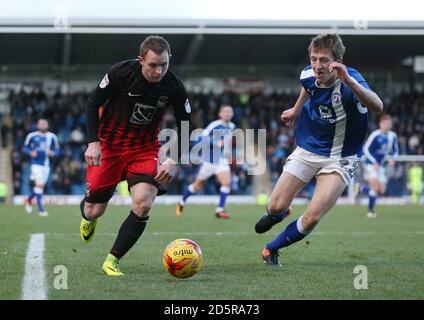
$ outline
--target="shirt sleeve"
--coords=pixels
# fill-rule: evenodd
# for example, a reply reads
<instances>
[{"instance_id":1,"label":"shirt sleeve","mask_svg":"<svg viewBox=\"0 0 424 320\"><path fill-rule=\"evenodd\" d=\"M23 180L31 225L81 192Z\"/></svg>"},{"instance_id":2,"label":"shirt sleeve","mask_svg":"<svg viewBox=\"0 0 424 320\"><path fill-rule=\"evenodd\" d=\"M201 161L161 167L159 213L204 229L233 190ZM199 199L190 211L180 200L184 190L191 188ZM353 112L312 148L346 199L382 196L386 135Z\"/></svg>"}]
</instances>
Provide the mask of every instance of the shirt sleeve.
<instances>
[{"instance_id":1,"label":"shirt sleeve","mask_svg":"<svg viewBox=\"0 0 424 320\"><path fill-rule=\"evenodd\" d=\"M363 147L363 152L366 158L374 164L378 163L378 161L372 156L371 152L373 145L374 142L377 135L375 132L373 132L366 141Z\"/></svg>"},{"instance_id":2,"label":"shirt sleeve","mask_svg":"<svg viewBox=\"0 0 424 320\"><path fill-rule=\"evenodd\" d=\"M357 71L353 69L349 68L348 71L349 74L352 79L358 83L363 87L369 90L371 90L370 86L368 84L363 76ZM352 99L354 104L360 103L358 99L350 89Z\"/></svg>"},{"instance_id":3,"label":"shirt sleeve","mask_svg":"<svg viewBox=\"0 0 424 320\"><path fill-rule=\"evenodd\" d=\"M119 64L112 67L106 74L101 81L94 90L89 97L86 103L87 138L88 143L98 141L99 113L99 107L105 104L105 103L113 94L119 90Z\"/></svg>"},{"instance_id":4,"label":"shirt sleeve","mask_svg":"<svg viewBox=\"0 0 424 320\"><path fill-rule=\"evenodd\" d=\"M57 136L54 134L52 134L52 142L51 149L53 150L54 154L54 156L58 156L59 154L60 149Z\"/></svg>"},{"instance_id":5,"label":"shirt sleeve","mask_svg":"<svg viewBox=\"0 0 424 320\"><path fill-rule=\"evenodd\" d=\"M226 156L230 156L232 154L232 150L233 144L232 145L233 139L233 137L235 126L232 122L230 125L230 130L229 134L225 136L224 145L224 153Z\"/></svg>"},{"instance_id":6,"label":"shirt sleeve","mask_svg":"<svg viewBox=\"0 0 424 320\"><path fill-rule=\"evenodd\" d=\"M25 154L30 154L32 150L31 143L32 139L32 135L28 134L24 142L23 149L22 149Z\"/></svg>"},{"instance_id":7,"label":"shirt sleeve","mask_svg":"<svg viewBox=\"0 0 424 320\"><path fill-rule=\"evenodd\" d=\"M397 135L394 133L393 143L391 153L393 161L394 160L396 160L399 154L399 148Z\"/></svg>"},{"instance_id":8,"label":"shirt sleeve","mask_svg":"<svg viewBox=\"0 0 424 320\"><path fill-rule=\"evenodd\" d=\"M302 70L300 75L299 80L304 89L308 91L309 94L309 89L314 86L316 79L315 75L311 66L307 66Z\"/></svg>"}]
</instances>

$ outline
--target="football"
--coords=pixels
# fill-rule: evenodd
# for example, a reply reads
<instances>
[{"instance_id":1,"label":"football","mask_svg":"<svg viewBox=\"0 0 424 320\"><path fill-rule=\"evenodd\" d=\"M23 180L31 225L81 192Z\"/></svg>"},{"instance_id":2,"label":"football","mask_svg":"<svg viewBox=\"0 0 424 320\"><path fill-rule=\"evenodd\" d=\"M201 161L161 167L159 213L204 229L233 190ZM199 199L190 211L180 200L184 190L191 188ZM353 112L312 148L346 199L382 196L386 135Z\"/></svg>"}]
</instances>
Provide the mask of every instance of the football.
<instances>
[{"instance_id":1,"label":"football","mask_svg":"<svg viewBox=\"0 0 424 320\"><path fill-rule=\"evenodd\" d=\"M168 273L177 278L187 278L192 276L199 272L202 268L203 256L200 248L198 244L193 241L189 239L176 239L169 244L165 249L163 253L163 263Z\"/></svg>"}]
</instances>

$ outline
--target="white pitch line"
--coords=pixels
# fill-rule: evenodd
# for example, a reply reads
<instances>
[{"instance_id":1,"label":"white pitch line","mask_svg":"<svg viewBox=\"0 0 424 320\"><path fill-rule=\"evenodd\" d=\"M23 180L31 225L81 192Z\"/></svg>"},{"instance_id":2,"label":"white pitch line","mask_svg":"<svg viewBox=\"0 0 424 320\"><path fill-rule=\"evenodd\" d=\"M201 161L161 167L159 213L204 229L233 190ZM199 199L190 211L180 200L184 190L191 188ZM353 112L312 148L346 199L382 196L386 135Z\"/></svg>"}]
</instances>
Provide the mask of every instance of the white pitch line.
<instances>
[{"instance_id":1,"label":"white pitch line","mask_svg":"<svg viewBox=\"0 0 424 320\"><path fill-rule=\"evenodd\" d=\"M44 268L45 235L42 233L37 234L32 234L29 243L25 261L25 273L22 285L22 300L47 300L46 274Z\"/></svg>"}]
</instances>

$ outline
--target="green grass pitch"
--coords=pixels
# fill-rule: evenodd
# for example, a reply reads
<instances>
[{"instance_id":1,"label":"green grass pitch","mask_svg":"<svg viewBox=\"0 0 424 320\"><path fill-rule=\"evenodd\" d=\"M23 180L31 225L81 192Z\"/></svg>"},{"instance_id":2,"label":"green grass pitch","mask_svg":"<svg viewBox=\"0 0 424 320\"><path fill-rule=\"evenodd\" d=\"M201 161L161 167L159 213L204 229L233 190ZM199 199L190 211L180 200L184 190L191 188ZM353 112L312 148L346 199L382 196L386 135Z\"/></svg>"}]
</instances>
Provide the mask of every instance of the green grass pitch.
<instances>
[{"instance_id":1,"label":"green grass pitch","mask_svg":"<svg viewBox=\"0 0 424 320\"><path fill-rule=\"evenodd\" d=\"M377 206L378 218L372 220L366 219L366 208L357 206L336 206L321 222L311 235L291 247L281 250L282 268L266 268L261 259L261 251L265 243L273 238L291 221L302 214L304 207L294 207L296 213L264 235L257 235L252 228L265 208L258 206L228 206L228 211L233 216L228 220L219 220L214 217L214 206L187 205L183 218L176 218L173 206L153 206L151 218L145 232L133 249L122 259L121 268L126 276L118 278L107 277L101 273L101 266L115 239L116 234L130 207L111 206L100 220L94 240L88 244L81 242L79 234L80 213L77 206L47 206L50 217L40 218L36 214L28 215L21 206L0 206L1 231L0 236L0 299L21 299L26 253L31 233L45 233L44 267L47 275L48 299L158 299L162 300L181 299L236 299L240 300L267 299L424 299L424 209L417 206ZM203 251L204 259L203 270L190 279L176 279L167 274L162 264L162 252L167 244L176 238L188 238L197 242ZM354 289L354 268L358 265L365 265L368 275L368 289ZM56 265L65 265L68 271L68 289L55 289L54 282L58 275L53 272Z\"/></svg>"}]
</instances>

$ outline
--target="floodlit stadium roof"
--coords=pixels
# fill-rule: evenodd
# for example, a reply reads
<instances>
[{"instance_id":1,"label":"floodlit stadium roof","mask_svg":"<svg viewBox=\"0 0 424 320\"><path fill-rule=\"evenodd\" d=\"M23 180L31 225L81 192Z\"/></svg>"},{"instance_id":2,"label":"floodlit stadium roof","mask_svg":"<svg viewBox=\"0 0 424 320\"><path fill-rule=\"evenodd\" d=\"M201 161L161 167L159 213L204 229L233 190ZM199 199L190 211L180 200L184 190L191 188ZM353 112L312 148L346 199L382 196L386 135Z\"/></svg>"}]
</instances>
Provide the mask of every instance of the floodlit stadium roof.
<instances>
[{"instance_id":1,"label":"floodlit stadium roof","mask_svg":"<svg viewBox=\"0 0 424 320\"><path fill-rule=\"evenodd\" d=\"M205 66L232 65L241 68L263 66L301 65L307 62L306 49L312 36L322 32L337 32L342 34L347 50L345 59L351 66L360 65L373 69L401 68L405 59L424 54L424 21L419 0L385 1L383 11L381 2L376 1L360 0L345 2L329 0L323 4L311 0L295 1L263 0L250 5L243 1L216 0L212 1L188 0L137 1L133 0L38 0L2 1L0 13L0 71L11 70L10 66L40 65L61 66L110 65L118 61L136 57L140 43L148 34L160 34L167 38L173 49L172 64L176 66L201 66L205 71Z\"/></svg>"},{"instance_id":2,"label":"floodlit stadium roof","mask_svg":"<svg viewBox=\"0 0 424 320\"><path fill-rule=\"evenodd\" d=\"M342 34L424 34L424 21L419 0L384 1L384 9L379 1L358 0L354 1L326 0L325 5L312 0L294 1L264 0L250 4L240 0L216 0L212 1L202 0L164 0L158 1L110 0L92 1L82 0L40 0L36 2L29 0L16 0L2 3L0 14L0 32L35 33L94 33L147 34L157 32L168 34L303 34L318 33L328 29L335 30Z\"/></svg>"}]
</instances>

